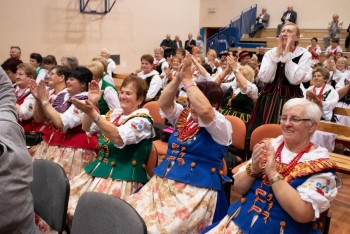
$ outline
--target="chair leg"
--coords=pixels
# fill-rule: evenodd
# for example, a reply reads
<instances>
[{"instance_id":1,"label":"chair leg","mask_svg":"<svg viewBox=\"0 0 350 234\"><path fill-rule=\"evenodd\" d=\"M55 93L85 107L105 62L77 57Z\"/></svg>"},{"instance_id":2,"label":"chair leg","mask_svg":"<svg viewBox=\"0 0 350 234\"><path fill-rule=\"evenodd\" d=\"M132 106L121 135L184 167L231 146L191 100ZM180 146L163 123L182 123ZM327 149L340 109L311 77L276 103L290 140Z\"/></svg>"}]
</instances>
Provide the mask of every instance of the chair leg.
<instances>
[{"instance_id":1,"label":"chair leg","mask_svg":"<svg viewBox=\"0 0 350 234\"><path fill-rule=\"evenodd\" d=\"M327 213L325 220L323 231L323 234L328 234L329 232L330 225L331 219L331 215L330 217L329 213Z\"/></svg>"}]
</instances>

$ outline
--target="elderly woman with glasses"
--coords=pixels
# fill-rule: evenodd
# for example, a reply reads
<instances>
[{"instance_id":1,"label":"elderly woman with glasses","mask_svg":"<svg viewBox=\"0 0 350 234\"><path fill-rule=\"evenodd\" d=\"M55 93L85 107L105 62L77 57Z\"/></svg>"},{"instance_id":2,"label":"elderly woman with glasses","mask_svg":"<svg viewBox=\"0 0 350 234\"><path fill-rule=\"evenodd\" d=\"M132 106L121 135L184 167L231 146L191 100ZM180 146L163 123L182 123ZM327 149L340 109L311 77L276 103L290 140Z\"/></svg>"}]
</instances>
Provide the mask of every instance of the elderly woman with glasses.
<instances>
[{"instance_id":1,"label":"elderly woman with glasses","mask_svg":"<svg viewBox=\"0 0 350 234\"><path fill-rule=\"evenodd\" d=\"M240 200L231 204L226 217L209 231L210 227L206 228L209 233L321 233L317 218L330 207L330 203L337 194L337 178L335 174L336 165L329 157L328 151L324 148L310 142L310 137L316 129L321 117L321 112L316 103L300 98L288 100L284 105L280 119L282 135L275 139L262 141L254 147L252 157L245 166L241 168L235 176L234 189L243 196Z\"/></svg>"}]
</instances>

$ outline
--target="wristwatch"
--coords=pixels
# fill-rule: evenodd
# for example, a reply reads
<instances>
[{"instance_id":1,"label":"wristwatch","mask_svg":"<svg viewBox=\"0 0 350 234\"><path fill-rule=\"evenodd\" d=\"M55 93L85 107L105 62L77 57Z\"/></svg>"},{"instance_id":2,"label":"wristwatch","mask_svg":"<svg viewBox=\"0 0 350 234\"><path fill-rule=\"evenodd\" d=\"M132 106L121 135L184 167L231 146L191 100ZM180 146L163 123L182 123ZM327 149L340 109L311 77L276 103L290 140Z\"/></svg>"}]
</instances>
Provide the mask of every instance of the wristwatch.
<instances>
[{"instance_id":1,"label":"wristwatch","mask_svg":"<svg viewBox=\"0 0 350 234\"><path fill-rule=\"evenodd\" d=\"M284 179L284 178L281 174L277 174L274 176L270 179L269 178L269 182L271 186L275 183L279 181Z\"/></svg>"},{"instance_id":2,"label":"wristwatch","mask_svg":"<svg viewBox=\"0 0 350 234\"><path fill-rule=\"evenodd\" d=\"M97 123L100 119L101 116L99 115L97 116L93 119L94 124L95 123Z\"/></svg>"}]
</instances>

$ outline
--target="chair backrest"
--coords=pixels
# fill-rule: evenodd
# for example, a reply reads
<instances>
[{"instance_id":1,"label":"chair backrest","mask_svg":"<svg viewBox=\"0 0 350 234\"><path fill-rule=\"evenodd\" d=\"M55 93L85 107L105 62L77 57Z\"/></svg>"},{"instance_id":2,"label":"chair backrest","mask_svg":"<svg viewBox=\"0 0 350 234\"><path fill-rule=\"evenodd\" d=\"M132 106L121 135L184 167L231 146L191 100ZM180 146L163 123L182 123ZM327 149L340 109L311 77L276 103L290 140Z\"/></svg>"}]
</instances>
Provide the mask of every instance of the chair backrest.
<instances>
[{"instance_id":1,"label":"chair backrest","mask_svg":"<svg viewBox=\"0 0 350 234\"><path fill-rule=\"evenodd\" d=\"M157 166L158 162L158 152L156 147L153 142L152 147L152 148L147 161L147 165L146 167L147 173L151 178L154 174L153 169Z\"/></svg>"},{"instance_id":2,"label":"chair backrest","mask_svg":"<svg viewBox=\"0 0 350 234\"><path fill-rule=\"evenodd\" d=\"M161 117L159 112L160 108L158 102L156 101L149 101L151 102L147 102L143 107L149 110L150 114L152 117L155 123L165 124L165 119Z\"/></svg>"},{"instance_id":3,"label":"chair backrest","mask_svg":"<svg viewBox=\"0 0 350 234\"><path fill-rule=\"evenodd\" d=\"M246 127L245 123L239 118L234 116L233 116L225 116L226 119L230 121L232 128L232 144L236 149L240 150L244 150L245 148Z\"/></svg>"},{"instance_id":4,"label":"chair backrest","mask_svg":"<svg viewBox=\"0 0 350 234\"><path fill-rule=\"evenodd\" d=\"M67 177L63 168L58 164L48 160L34 160L33 165L33 180L30 186L30 189L32 193L34 202L34 209L35 213L39 215L51 228L59 232L65 231L66 224L66 216L69 197L70 189L69 181Z\"/></svg>"},{"instance_id":5,"label":"chair backrest","mask_svg":"<svg viewBox=\"0 0 350 234\"><path fill-rule=\"evenodd\" d=\"M282 134L282 130L280 125L278 124L265 124L260 126L255 129L254 130L251 135L250 144L249 150L252 151L254 146L261 141L266 138L275 138L281 135Z\"/></svg>"},{"instance_id":6,"label":"chair backrest","mask_svg":"<svg viewBox=\"0 0 350 234\"><path fill-rule=\"evenodd\" d=\"M147 229L143 220L135 210L125 201L114 196L101 193L91 192L85 192L80 198L78 202L73 221L71 232L73 234L91 234L130 233L136 234L147 233Z\"/></svg>"}]
</instances>

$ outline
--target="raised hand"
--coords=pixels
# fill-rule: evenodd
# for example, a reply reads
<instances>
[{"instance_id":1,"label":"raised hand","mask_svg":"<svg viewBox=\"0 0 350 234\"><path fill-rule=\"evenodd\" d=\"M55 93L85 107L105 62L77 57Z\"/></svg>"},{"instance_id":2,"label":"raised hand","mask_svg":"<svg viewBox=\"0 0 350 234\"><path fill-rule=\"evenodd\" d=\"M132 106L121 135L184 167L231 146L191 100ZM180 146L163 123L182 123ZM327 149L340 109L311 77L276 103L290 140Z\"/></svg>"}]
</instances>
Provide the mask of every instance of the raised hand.
<instances>
[{"instance_id":1,"label":"raised hand","mask_svg":"<svg viewBox=\"0 0 350 234\"><path fill-rule=\"evenodd\" d=\"M44 81L40 81L40 82L37 87L36 91L37 99L39 99L41 101L47 101L49 100L49 96L48 91L46 88L45 82Z\"/></svg>"},{"instance_id":2,"label":"raised hand","mask_svg":"<svg viewBox=\"0 0 350 234\"><path fill-rule=\"evenodd\" d=\"M91 102L88 100L79 100L75 98L71 98L70 100L74 106L80 110L85 113L89 116L92 116L95 110L95 105Z\"/></svg>"},{"instance_id":3,"label":"raised hand","mask_svg":"<svg viewBox=\"0 0 350 234\"><path fill-rule=\"evenodd\" d=\"M276 168L275 155L275 153L271 143L271 141L265 141L266 153L266 157L265 172L269 179L270 178L271 178L277 174L278 172Z\"/></svg>"},{"instance_id":4,"label":"raised hand","mask_svg":"<svg viewBox=\"0 0 350 234\"><path fill-rule=\"evenodd\" d=\"M252 155L252 164L251 169L253 174L257 175L263 172L264 157L265 147L265 142L263 142L256 144L254 147Z\"/></svg>"},{"instance_id":5,"label":"raised hand","mask_svg":"<svg viewBox=\"0 0 350 234\"><path fill-rule=\"evenodd\" d=\"M35 80L33 79L31 79L30 82L30 86L29 86L31 93L34 97L34 98L38 99L38 90L37 92L38 86Z\"/></svg>"},{"instance_id":6,"label":"raised hand","mask_svg":"<svg viewBox=\"0 0 350 234\"><path fill-rule=\"evenodd\" d=\"M235 71L238 67L237 58L236 58L232 56L227 56L228 67L233 71Z\"/></svg>"},{"instance_id":7,"label":"raised hand","mask_svg":"<svg viewBox=\"0 0 350 234\"><path fill-rule=\"evenodd\" d=\"M101 99L103 92L103 90L101 90L97 81L93 80L89 83L88 88L88 100L94 104L95 104Z\"/></svg>"}]
</instances>

